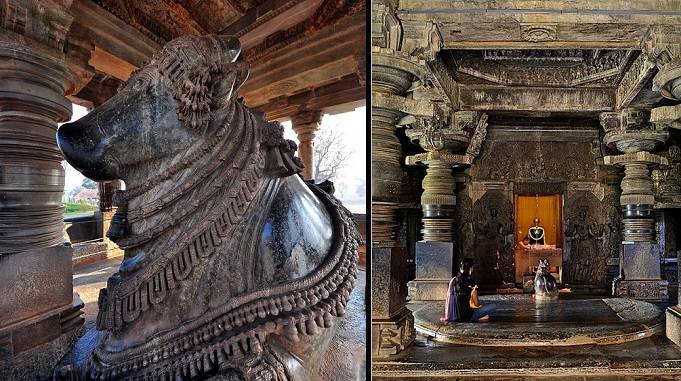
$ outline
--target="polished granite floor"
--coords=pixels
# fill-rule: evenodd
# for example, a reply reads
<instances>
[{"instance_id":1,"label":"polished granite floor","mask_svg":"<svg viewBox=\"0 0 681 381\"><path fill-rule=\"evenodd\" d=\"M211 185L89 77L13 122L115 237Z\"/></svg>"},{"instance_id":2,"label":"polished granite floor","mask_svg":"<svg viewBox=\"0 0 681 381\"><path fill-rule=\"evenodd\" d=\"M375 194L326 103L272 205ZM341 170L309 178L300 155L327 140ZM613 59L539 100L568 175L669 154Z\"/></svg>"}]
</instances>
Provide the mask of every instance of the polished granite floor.
<instances>
[{"instance_id":1,"label":"polished granite floor","mask_svg":"<svg viewBox=\"0 0 681 381\"><path fill-rule=\"evenodd\" d=\"M614 323L621 321L620 317L601 299L562 299L556 302L552 301L537 303L532 299L532 295L525 294L523 295L514 295L493 300L488 299L490 303L494 303L497 307L496 313L490 317L490 322L510 322L519 323L523 322L544 323L561 323L565 322L574 324L587 323L591 324ZM484 301L485 297L480 298Z\"/></svg>"},{"instance_id":2,"label":"polished granite floor","mask_svg":"<svg viewBox=\"0 0 681 381\"><path fill-rule=\"evenodd\" d=\"M488 380L498 381L541 380L681 380L681 349L668 340L659 326L654 332L634 341L606 345L593 343L578 345L473 345L462 343L436 341L432 335L419 334L413 345L390 360L373 360L373 380ZM506 296L496 295L481 297L482 304L493 302L499 307L489 323L466 323L455 333L476 336L482 339L492 331L522 338L532 331L546 337L559 336L566 332L580 332L592 327L597 331L602 328L615 327L628 320L646 327L644 320L665 309L641 302L630 305L626 300L610 299L606 301L596 298L563 300L552 303L536 303L527 295ZM440 304L427 304L417 305L411 304L410 308L415 309L416 320L426 318L436 321L442 313ZM449 324L444 330L453 329Z\"/></svg>"},{"instance_id":3,"label":"polished granite floor","mask_svg":"<svg viewBox=\"0 0 681 381\"><path fill-rule=\"evenodd\" d=\"M431 341L419 334L414 344L391 361L373 361L373 380L567 380L681 380L681 349L661 335L628 343L613 345L592 345L561 347L489 347L458 345Z\"/></svg>"},{"instance_id":4,"label":"polished granite floor","mask_svg":"<svg viewBox=\"0 0 681 381\"><path fill-rule=\"evenodd\" d=\"M647 302L621 298L607 298L563 299L537 302L529 295L487 295L480 298L482 304L495 304L497 309L490 317L488 322L480 323L440 322L443 312L443 302L412 303L408 306L413 312L417 331L437 341L471 345L538 346L548 345L555 346L559 345L614 344L637 340L664 332L664 309Z\"/></svg>"}]
</instances>

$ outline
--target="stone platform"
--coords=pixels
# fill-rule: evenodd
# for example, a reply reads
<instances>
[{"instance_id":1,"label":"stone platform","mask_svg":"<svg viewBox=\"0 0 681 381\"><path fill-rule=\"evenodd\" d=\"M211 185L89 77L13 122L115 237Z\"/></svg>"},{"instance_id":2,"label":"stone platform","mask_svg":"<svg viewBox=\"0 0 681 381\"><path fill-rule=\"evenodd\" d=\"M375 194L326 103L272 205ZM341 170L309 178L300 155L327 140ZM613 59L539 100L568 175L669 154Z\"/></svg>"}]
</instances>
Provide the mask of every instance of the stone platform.
<instances>
[{"instance_id":1,"label":"stone platform","mask_svg":"<svg viewBox=\"0 0 681 381\"><path fill-rule=\"evenodd\" d=\"M414 344L395 358L388 360L374 360L372 364L372 380L377 381L419 380L432 381L530 381L583 381L587 380L602 381L664 381L681 379L681 349L661 335L657 335L632 342L610 345L550 346L539 347L477 346L435 342L419 334Z\"/></svg>"},{"instance_id":2,"label":"stone platform","mask_svg":"<svg viewBox=\"0 0 681 381\"><path fill-rule=\"evenodd\" d=\"M532 295L492 295L479 297L482 304L495 303L498 311L486 323L449 323L445 325L439 320L443 313L443 303L437 302L408 305L414 312L415 325L418 332L435 341L480 346L520 346L524 347L545 346L570 346L594 344L601 345L618 344L642 339L664 332L665 324L664 312L653 304L635 300L619 298L597 299L562 299L535 303Z\"/></svg>"}]
</instances>

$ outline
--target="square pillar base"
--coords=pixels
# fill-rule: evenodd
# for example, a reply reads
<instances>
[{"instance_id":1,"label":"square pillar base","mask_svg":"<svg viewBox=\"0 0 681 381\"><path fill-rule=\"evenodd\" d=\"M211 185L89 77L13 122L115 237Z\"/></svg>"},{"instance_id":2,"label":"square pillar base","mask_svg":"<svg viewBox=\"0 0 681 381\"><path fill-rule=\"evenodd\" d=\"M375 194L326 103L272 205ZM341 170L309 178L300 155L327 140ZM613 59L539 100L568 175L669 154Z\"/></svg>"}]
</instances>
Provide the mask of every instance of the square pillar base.
<instances>
[{"instance_id":1,"label":"square pillar base","mask_svg":"<svg viewBox=\"0 0 681 381\"><path fill-rule=\"evenodd\" d=\"M40 366L47 366L44 362L36 359L46 357L48 352L56 354L61 351L65 352L69 343L61 338L71 334L82 326L84 322L82 309L84 305L77 294L73 294L72 279L72 247L65 245L58 245L50 247L3 255L0 256L0 330L0 379L18 379L20 369L38 370Z\"/></svg>"},{"instance_id":2,"label":"square pillar base","mask_svg":"<svg viewBox=\"0 0 681 381\"><path fill-rule=\"evenodd\" d=\"M428 241L428 242L416 242L416 278L408 283L408 296L411 301L444 301L446 298L448 285L453 275L454 269L454 261L453 242Z\"/></svg>"},{"instance_id":3,"label":"square pillar base","mask_svg":"<svg viewBox=\"0 0 681 381\"><path fill-rule=\"evenodd\" d=\"M416 334L414 326L414 319L411 311L405 307L399 313L392 317L384 319L380 318L372 318L371 325L371 346L373 358L386 358L397 354L408 347L412 343L415 338Z\"/></svg>"},{"instance_id":4,"label":"square pillar base","mask_svg":"<svg viewBox=\"0 0 681 381\"><path fill-rule=\"evenodd\" d=\"M372 332L371 343L372 357L377 358L395 355L409 346L415 338L414 319L411 311L405 307L406 300L407 254L406 247L390 247L386 248L374 247L372 251L371 314L371 326Z\"/></svg>"},{"instance_id":5,"label":"square pillar base","mask_svg":"<svg viewBox=\"0 0 681 381\"><path fill-rule=\"evenodd\" d=\"M673 342L678 346L681 346L681 306L677 305L675 306L671 306L666 309L666 320L665 324L666 330L666 337Z\"/></svg>"},{"instance_id":6,"label":"square pillar base","mask_svg":"<svg viewBox=\"0 0 681 381\"><path fill-rule=\"evenodd\" d=\"M625 297L652 302L666 302L669 300L668 291L668 282L664 280L622 280L617 287L617 295L620 297Z\"/></svg>"}]
</instances>

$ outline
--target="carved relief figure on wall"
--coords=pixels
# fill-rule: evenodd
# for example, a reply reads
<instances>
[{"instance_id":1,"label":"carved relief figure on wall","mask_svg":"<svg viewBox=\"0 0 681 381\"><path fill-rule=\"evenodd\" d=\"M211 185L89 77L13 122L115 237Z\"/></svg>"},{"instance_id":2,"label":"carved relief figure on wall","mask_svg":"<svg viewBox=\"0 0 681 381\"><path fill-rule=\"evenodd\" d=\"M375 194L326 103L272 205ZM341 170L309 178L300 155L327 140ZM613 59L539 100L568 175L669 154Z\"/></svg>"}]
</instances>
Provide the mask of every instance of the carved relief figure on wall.
<instances>
[{"instance_id":1,"label":"carved relief figure on wall","mask_svg":"<svg viewBox=\"0 0 681 381\"><path fill-rule=\"evenodd\" d=\"M576 192L577 194L569 198L566 203L566 225L565 234L569 249L569 256L566 263L567 283L571 285L591 285L606 286L607 266L607 260L610 250L604 245L609 236L605 228L610 229L605 223L597 220L601 209L599 200L590 192Z\"/></svg>"},{"instance_id":2,"label":"carved relief figure on wall","mask_svg":"<svg viewBox=\"0 0 681 381\"><path fill-rule=\"evenodd\" d=\"M479 265L480 283L486 287L497 287L504 283L514 283L513 235L514 229L513 210L511 202L502 191L490 190L479 200L473 206L475 244L474 248L475 260Z\"/></svg>"},{"instance_id":3,"label":"carved relief figure on wall","mask_svg":"<svg viewBox=\"0 0 681 381\"><path fill-rule=\"evenodd\" d=\"M350 213L332 195L318 187L304 183L298 175L302 164L295 156L296 144L283 138L283 127L277 123L268 123L237 100L237 90L247 77L248 69L238 61L240 42L232 36L182 36L168 43L148 64L136 72L119 93L78 121L60 126L57 140L67 160L85 175L96 180L124 179L127 189L114 195L118 210L108 236L126 251L124 261L99 294L97 328L89 330L55 372L56 379L99 380L129 379L150 380L181 379L203 380L214 376L250 380L313 380L334 330L327 329L344 313L355 280L359 236Z\"/></svg>"}]
</instances>

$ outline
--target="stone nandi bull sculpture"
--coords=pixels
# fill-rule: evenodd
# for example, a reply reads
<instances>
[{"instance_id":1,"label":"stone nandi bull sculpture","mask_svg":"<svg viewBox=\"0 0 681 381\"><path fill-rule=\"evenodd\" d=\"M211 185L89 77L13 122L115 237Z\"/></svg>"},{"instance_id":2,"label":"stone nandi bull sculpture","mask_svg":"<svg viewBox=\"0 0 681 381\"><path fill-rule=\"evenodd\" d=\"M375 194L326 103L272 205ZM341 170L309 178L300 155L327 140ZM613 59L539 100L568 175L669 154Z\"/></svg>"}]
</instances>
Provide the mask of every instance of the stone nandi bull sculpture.
<instances>
[{"instance_id":1,"label":"stone nandi bull sculpture","mask_svg":"<svg viewBox=\"0 0 681 381\"><path fill-rule=\"evenodd\" d=\"M558 294L557 285L554 277L550 273L550 267L547 259L540 259L534 281L535 298L538 300L553 300L558 299Z\"/></svg>"},{"instance_id":2,"label":"stone nandi bull sculpture","mask_svg":"<svg viewBox=\"0 0 681 381\"><path fill-rule=\"evenodd\" d=\"M62 125L56 136L67 161L85 175L96 180L124 179L128 189L113 196L118 208L108 236L125 250L124 261L100 293L96 328L85 333L55 371L56 379L91 380L133 379L138 380L293 380L314 379L315 365L324 352L333 319L343 314L355 279L359 236L349 213L331 195L299 179L301 163L295 156L295 143L284 140L282 126L265 122L235 99L239 87L247 76L247 69L236 60L241 49L237 39L223 36L185 37L170 41L147 65L133 74L122 91L79 121Z\"/></svg>"}]
</instances>

